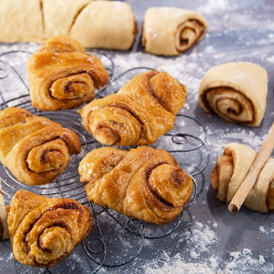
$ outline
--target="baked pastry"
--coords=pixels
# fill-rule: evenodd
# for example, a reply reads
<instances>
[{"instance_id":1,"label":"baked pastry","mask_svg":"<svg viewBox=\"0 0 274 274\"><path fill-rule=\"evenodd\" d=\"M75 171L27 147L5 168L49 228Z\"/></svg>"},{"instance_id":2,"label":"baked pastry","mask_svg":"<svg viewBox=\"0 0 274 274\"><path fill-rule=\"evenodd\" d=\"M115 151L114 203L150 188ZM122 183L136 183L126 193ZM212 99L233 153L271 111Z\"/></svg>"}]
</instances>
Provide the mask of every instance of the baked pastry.
<instances>
[{"instance_id":1,"label":"baked pastry","mask_svg":"<svg viewBox=\"0 0 274 274\"><path fill-rule=\"evenodd\" d=\"M0 21L0 42L12 43L15 42L31 42L42 43L54 36L65 35L76 39L86 47L126 50L130 48L133 44L137 33L137 25L135 17L129 4L123 2L117 1L67 0L23 0L19 1L15 0L1 0Z\"/></svg>"},{"instance_id":2,"label":"baked pastry","mask_svg":"<svg viewBox=\"0 0 274 274\"><path fill-rule=\"evenodd\" d=\"M77 17L71 28L70 36L76 39L86 47L111 49L122 50L127 50L131 48L135 40L136 35L138 31L135 17L129 4L119 1L94 1L84 8Z\"/></svg>"},{"instance_id":3,"label":"baked pastry","mask_svg":"<svg viewBox=\"0 0 274 274\"><path fill-rule=\"evenodd\" d=\"M147 222L158 224L163 224L171 221L182 211L184 206L190 199L193 189L192 178L181 168L173 157L166 151L143 146L133 149L128 152L110 147L103 147L92 151L86 155L80 163L79 167L80 181L86 183L85 190L89 200L100 205L117 211L130 217L141 219Z\"/></svg>"},{"instance_id":4,"label":"baked pastry","mask_svg":"<svg viewBox=\"0 0 274 274\"><path fill-rule=\"evenodd\" d=\"M225 148L223 155L218 156L217 161L210 177L212 187L214 192L219 200L228 203L231 201L247 174L256 157L257 152L245 145L237 143L230 143ZM244 205L248 208L257 211L266 213L274 210L274 159L270 158L266 163L259 175L255 184L245 200Z\"/></svg>"},{"instance_id":5,"label":"baked pastry","mask_svg":"<svg viewBox=\"0 0 274 274\"><path fill-rule=\"evenodd\" d=\"M7 218L6 214L4 198L3 195L1 181L0 184L0 240L4 240L9 238L9 234L7 222Z\"/></svg>"},{"instance_id":6,"label":"baked pastry","mask_svg":"<svg viewBox=\"0 0 274 274\"><path fill-rule=\"evenodd\" d=\"M267 85L268 79L266 71L261 67L255 64L247 62L241 62L237 63L227 63L215 66L208 71L203 78L199 90L199 103L204 110L209 113L215 113L227 121L254 127L258 126L263 118L266 109L267 93Z\"/></svg>"},{"instance_id":7,"label":"baked pastry","mask_svg":"<svg viewBox=\"0 0 274 274\"><path fill-rule=\"evenodd\" d=\"M109 95L102 99L98 99L91 102L79 111L81 115L84 127L93 134L94 138L99 142L103 144L114 145L146 145L154 143L159 137L172 129L175 121L175 116L184 105L187 94L187 89L175 79L164 72L152 71L139 74L133 78L115 94Z\"/></svg>"},{"instance_id":8,"label":"baked pastry","mask_svg":"<svg viewBox=\"0 0 274 274\"><path fill-rule=\"evenodd\" d=\"M150 7L145 14L142 35L142 43L146 52L158 55L174 56L182 54L185 51L201 40L204 36L207 28L207 23L205 18L201 15L193 11L178 8L166 7Z\"/></svg>"},{"instance_id":9,"label":"baked pastry","mask_svg":"<svg viewBox=\"0 0 274 274\"><path fill-rule=\"evenodd\" d=\"M42 46L40 50L34 53L30 58L27 63L28 74L31 100L34 107L41 110L48 111L50 110L55 111L63 109L74 109L92 100L95 96L95 88L99 89L107 84L108 80L108 74L100 60L97 57L86 54L81 44L77 41L71 38L63 36L57 36L52 38Z\"/></svg>"},{"instance_id":10,"label":"baked pastry","mask_svg":"<svg viewBox=\"0 0 274 274\"><path fill-rule=\"evenodd\" d=\"M88 235L92 228L93 224L93 218L90 210L73 199L66 199L54 198L50 199L24 190L18 190L15 194L10 204L7 208L8 224L10 233L10 237L14 258L23 264L38 267L49 267L54 265L61 260L70 255L74 248Z\"/></svg>"},{"instance_id":11,"label":"baked pastry","mask_svg":"<svg viewBox=\"0 0 274 274\"><path fill-rule=\"evenodd\" d=\"M64 128L59 124L44 117L36 116L23 109L11 107L0 111L0 159L3 165L7 167L16 178L22 182L29 185L40 185L49 183L62 173L70 162L70 154L79 154L81 151L81 143L76 133L70 129Z\"/></svg>"}]
</instances>

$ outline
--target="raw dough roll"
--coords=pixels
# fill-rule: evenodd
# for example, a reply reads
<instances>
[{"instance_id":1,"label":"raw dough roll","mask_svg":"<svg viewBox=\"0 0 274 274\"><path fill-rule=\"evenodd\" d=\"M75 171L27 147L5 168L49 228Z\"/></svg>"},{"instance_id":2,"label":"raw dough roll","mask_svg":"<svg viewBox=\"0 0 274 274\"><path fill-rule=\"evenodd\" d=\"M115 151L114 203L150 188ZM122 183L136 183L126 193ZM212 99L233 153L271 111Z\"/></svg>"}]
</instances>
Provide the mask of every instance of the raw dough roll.
<instances>
[{"instance_id":1,"label":"raw dough roll","mask_svg":"<svg viewBox=\"0 0 274 274\"><path fill-rule=\"evenodd\" d=\"M137 31L137 24L133 13L130 6L126 3L118 1L100 1L96 2L93 2L84 8L75 21L71 29L70 36L78 40L83 45L86 47L97 48L101 48L123 50L128 50L133 45Z\"/></svg>"},{"instance_id":2,"label":"raw dough roll","mask_svg":"<svg viewBox=\"0 0 274 274\"><path fill-rule=\"evenodd\" d=\"M268 79L266 71L261 67L255 64L247 62L240 62L238 63L227 63L215 66L208 71L202 80L199 91L199 103L204 110L209 113L215 113L224 119L230 122L256 127L258 126L263 118L266 109L267 93L267 85Z\"/></svg>"},{"instance_id":3,"label":"raw dough roll","mask_svg":"<svg viewBox=\"0 0 274 274\"><path fill-rule=\"evenodd\" d=\"M98 89L106 85L108 81L108 74L99 58L87 54L82 46L77 40L64 36L55 36L50 39L36 52L29 58L27 65L31 100L34 107L41 110L48 111L50 110L55 111L63 109L74 109L92 100L95 96L95 89Z\"/></svg>"},{"instance_id":4,"label":"raw dough roll","mask_svg":"<svg viewBox=\"0 0 274 274\"><path fill-rule=\"evenodd\" d=\"M146 145L153 144L159 137L172 129L175 121L175 116L184 105L187 95L187 88L180 83L165 72L151 71L146 73L141 73L134 77L115 94L109 95L101 99L94 100L79 111L82 118L84 127L93 134L94 138L100 143L110 145Z\"/></svg>"},{"instance_id":5,"label":"raw dough roll","mask_svg":"<svg viewBox=\"0 0 274 274\"><path fill-rule=\"evenodd\" d=\"M194 11L177 8L163 7L152 7L147 10L145 14L142 36L142 42L146 52L158 55L165 55L169 56L178 55L190 48L194 44L201 40L204 36L207 27L207 23L204 17Z\"/></svg>"},{"instance_id":6,"label":"raw dough roll","mask_svg":"<svg viewBox=\"0 0 274 274\"><path fill-rule=\"evenodd\" d=\"M23 190L18 190L15 194L10 204L7 208L8 223L12 248L15 259L24 264L37 267L49 267L54 265L61 260L70 255L73 250L89 233L93 226L93 217L91 212L87 207L72 199L48 198Z\"/></svg>"},{"instance_id":7,"label":"raw dough roll","mask_svg":"<svg viewBox=\"0 0 274 274\"><path fill-rule=\"evenodd\" d=\"M81 143L76 133L68 128L64 128L58 123L44 117L36 116L25 110L20 108L11 107L5 109L0 112L0 159L3 165L7 167L17 179L26 184L31 185L40 185L50 183L65 170L70 161L70 154L79 154L81 151Z\"/></svg>"},{"instance_id":8,"label":"raw dough roll","mask_svg":"<svg viewBox=\"0 0 274 274\"><path fill-rule=\"evenodd\" d=\"M247 174L257 154L254 150L245 145L236 143L231 143L226 146L223 155L218 156L217 162L212 172L210 177L213 190L219 200L228 203L231 201ZM245 200L244 205L248 208L257 211L266 213L274 210L274 159L270 158L263 168L255 184Z\"/></svg>"},{"instance_id":9,"label":"raw dough roll","mask_svg":"<svg viewBox=\"0 0 274 274\"><path fill-rule=\"evenodd\" d=\"M5 204L3 195L1 181L0 182L0 240L4 240L9 238L9 232L8 228L6 212L5 208Z\"/></svg>"},{"instance_id":10,"label":"raw dough roll","mask_svg":"<svg viewBox=\"0 0 274 274\"><path fill-rule=\"evenodd\" d=\"M189 200L192 194L193 186L191 177L181 168L173 157L166 151L143 146L129 151L124 151L110 147L104 147L94 150L86 155L80 163L79 167L80 181L86 184L85 189L89 200L97 204L110 208L128 216L157 224L163 224L171 221L182 211L184 206Z\"/></svg>"},{"instance_id":11,"label":"raw dough roll","mask_svg":"<svg viewBox=\"0 0 274 274\"><path fill-rule=\"evenodd\" d=\"M44 33L43 26L43 19L41 11L41 5L40 1L34 0L1 0L0 19L0 42L5 42L9 43L18 42L41 42Z\"/></svg>"}]
</instances>

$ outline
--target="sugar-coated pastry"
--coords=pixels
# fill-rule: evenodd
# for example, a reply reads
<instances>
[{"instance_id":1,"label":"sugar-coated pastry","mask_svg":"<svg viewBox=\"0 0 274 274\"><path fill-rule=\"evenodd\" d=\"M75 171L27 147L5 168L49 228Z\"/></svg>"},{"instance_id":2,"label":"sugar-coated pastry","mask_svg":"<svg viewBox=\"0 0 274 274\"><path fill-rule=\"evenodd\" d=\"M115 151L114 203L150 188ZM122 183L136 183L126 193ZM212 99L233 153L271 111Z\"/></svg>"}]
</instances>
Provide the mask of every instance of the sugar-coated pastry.
<instances>
[{"instance_id":1,"label":"sugar-coated pastry","mask_svg":"<svg viewBox=\"0 0 274 274\"><path fill-rule=\"evenodd\" d=\"M174 56L182 54L185 51L201 40L204 36L207 28L207 23L205 18L201 15L193 11L179 8L165 7L152 7L147 10L145 14L142 35L142 43L146 52L158 55Z\"/></svg>"},{"instance_id":2,"label":"sugar-coated pastry","mask_svg":"<svg viewBox=\"0 0 274 274\"><path fill-rule=\"evenodd\" d=\"M182 212L184 206L190 199L193 189L193 185L192 178L181 168L173 157L167 152L163 150L155 149L145 146L141 146L136 149L132 149L128 152L110 147L103 147L92 151L86 155L80 163L79 167L80 181L86 183L85 188L89 200L102 206L110 208L130 217L141 219L147 222L158 224L163 224L172 221L178 214Z\"/></svg>"},{"instance_id":3,"label":"sugar-coated pastry","mask_svg":"<svg viewBox=\"0 0 274 274\"><path fill-rule=\"evenodd\" d=\"M219 200L228 203L232 200L238 189L245 178L253 163L257 154L257 152L245 145L237 143L230 143L225 148L223 155L218 156L217 161L210 177L213 190ZM259 175L257 180L244 202L244 205L248 208L257 211L266 213L274 211L274 159L270 158L266 163Z\"/></svg>"},{"instance_id":4,"label":"sugar-coated pastry","mask_svg":"<svg viewBox=\"0 0 274 274\"><path fill-rule=\"evenodd\" d=\"M81 143L76 133L68 128L64 128L58 123L44 117L36 116L21 108L10 107L0 111L0 159L3 165L5 165L18 180L29 185L40 185L50 183L65 170L70 161L70 154L79 154L81 151Z\"/></svg>"},{"instance_id":5,"label":"sugar-coated pastry","mask_svg":"<svg viewBox=\"0 0 274 274\"><path fill-rule=\"evenodd\" d=\"M114 145L146 145L154 143L159 137L172 129L175 121L175 116L184 105L187 95L187 88L165 72L151 71L145 73L141 73L134 77L115 94L109 95L101 99L94 100L79 111L82 118L84 127L93 134L94 138L99 142L103 144Z\"/></svg>"},{"instance_id":6,"label":"sugar-coated pastry","mask_svg":"<svg viewBox=\"0 0 274 274\"><path fill-rule=\"evenodd\" d=\"M248 62L237 62L235 63L227 63L215 66L208 71L203 78L199 90L199 103L204 110L209 113L215 113L227 121L254 127L258 126L263 118L266 109L267 93L267 87L268 77L266 71L261 66Z\"/></svg>"},{"instance_id":7,"label":"sugar-coated pastry","mask_svg":"<svg viewBox=\"0 0 274 274\"><path fill-rule=\"evenodd\" d=\"M49 267L54 265L61 260L70 255L73 250L89 233L93 226L93 216L89 209L73 199L48 198L23 190L18 190L15 194L10 204L7 208L8 224L10 233L10 237L14 258L23 264L38 267Z\"/></svg>"},{"instance_id":8,"label":"sugar-coated pastry","mask_svg":"<svg viewBox=\"0 0 274 274\"><path fill-rule=\"evenodd\" d=\"M106 85L108 81L108 74L99 58L87 54L82 46L77 40L64 36L55 36L49 40L36 52L29 58L27 65L31 100L34 107L41 110L48 111L55 111L63 109L74 109L92 100L95 96L95 89L98 89Z\"/></svg>"}]
</instances>

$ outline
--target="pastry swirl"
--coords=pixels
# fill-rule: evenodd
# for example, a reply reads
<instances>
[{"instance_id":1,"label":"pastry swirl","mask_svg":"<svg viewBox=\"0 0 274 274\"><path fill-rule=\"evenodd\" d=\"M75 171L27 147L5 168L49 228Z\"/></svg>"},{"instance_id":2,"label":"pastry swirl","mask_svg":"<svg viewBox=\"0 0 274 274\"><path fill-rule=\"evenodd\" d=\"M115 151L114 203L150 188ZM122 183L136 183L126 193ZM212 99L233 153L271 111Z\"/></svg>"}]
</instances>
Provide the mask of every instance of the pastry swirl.
<instances>
[{"instance_id":1,"label":"pastry swirl","mask_svg":"<svg viewBox=\"0 0 274 274\"><path fill-rule=\"evenodd\" d=\"M257 152L245 145L236 143L230 143L225 148L223 155L218 156L214 169L212 171L210 178L213 191L219 200L228 203L231 201L247 174L256 157ZM248 208L257 211L266 213L274 211L274 159L270 158L263 168L255 184L245 200L244 205Z\"/></svg>"},{"instance_id":2,"label":"pastry swirl","mask_svg":"<svg viewBox=\"0 0 274 274\"><path fill-rule=\"evenodd\" d=\"M12 172L14 176L22 182L29 185L39 185L46 184L52 181L65 170L70 161L70 154L79 154L81 151L81 143L76 133L69 129L63 127L59 124L44 117L36 116L25 110L20 108L12 108L3 109L0 113L0 159L5 166Z\"/></svg>"},{"instance_id":3,"label":"pastry swirl","mask_svg":"<svg viewBox=\"0 0 274 274\"><path fill-rule=\"evenodd\" d=\"M166 151L143 146L133 149L128 152L110 147L104 147L94 150L86 155L80 163L79 167L80 181L86 183L85 190L89 200L102 206L110 208L128 216L144 220L144 221L159 224L163 224L171 221L182 211L184 206L189 200L193 190L193 185L191 177L181 168L173 157Z\"/></svg>"},{"instance_id":4,"label":"pastry swirl","mask_svg":"<svg viewBox=\"0 0 274 274\"><path fill-rule=\"evenodd\" d=\"M199 14L193 11L178 8L164 7L152 7L147 10L145 14L142 36L142 41L145 51L153 54L170 56L179 55L190 48L204 37L207 27L207 23L205 18Z\"/></svg>"},{"instance_id":5,"label":"pastry swirl","mask_svg":"<svg viewBox=\"0 0 274 274\"><path fill-rule=\"evenodd\" d=\"M18 190L14 196L9 206L6 207L7 212L11 243L15 259L24 264L37 267L48 267L52 266L64 258L70 255L74 247L80 243L91 231L93 224L93 218L90 210L73 199L66 199L54 198L50 199L24 190Z\"/></svg>"},{"instance_id":6,"label":"pastry swirl","mask_svg":"<svg viewBox=\"0 0 274 274\"><path fill-rule=\"evenodd\" d=\"M74 39L63 36L57 36L52 38L45 43L40 50L34 53L28 61L27 65L29 80L31 101L34 107L38 109L48 111L50 110L55 111L63 109L74 109L92 100L95 96L95 89L98 89L106 85L108 81L108 75L102 63L97 57L91 56L85 53L84 49L80 43Z\"/></svg>"},{"instance_id":7,"label":"pastry swirl","mask_svg":"<svg viewBox=\"0 0 274 274\"><path fill-rule=\"evenodd\" d=\"M133 78L115 94L109 95L101 99L95 100L91 102L79 111L81 115L84 127L93 134L94 138L99 142L103 144L114 145L146 145L154 143L159 137L172 129L175 121L175 116L184 105L187 94L187 89L175 79L164 72L152 71L139 74Z\"/></svg>"},{"instance_id":8,"label":"pastry swirl","mask_svg":"<svg viewBox=\"0 0 274 274\"><path fill-rule=\"evenodd\" d=\"M199 91L199 103L204 110L209 113L215 113L227 121L234 123L242 124L255 127L258 126L263 118L266 109L267 91L267 83L268 79L266 71L261 67L255 64L247 62L240 62L238 63L228 63L219 65L214 67L207 72L202 80Z\"/></svg>"}]
</instances>

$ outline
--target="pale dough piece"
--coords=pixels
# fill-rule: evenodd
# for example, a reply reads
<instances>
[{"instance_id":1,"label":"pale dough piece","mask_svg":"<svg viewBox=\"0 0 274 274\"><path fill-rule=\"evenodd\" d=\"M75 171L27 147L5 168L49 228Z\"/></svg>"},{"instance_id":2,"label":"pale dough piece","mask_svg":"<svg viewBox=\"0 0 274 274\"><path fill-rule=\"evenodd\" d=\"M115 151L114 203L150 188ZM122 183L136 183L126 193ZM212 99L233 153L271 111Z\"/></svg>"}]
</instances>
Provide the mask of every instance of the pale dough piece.
<instances>
[{"instance_id":1,"label":"pale dough piece","mask_svg":"<svg viewBox=\"0 0 274 274\"><path fill-rule=\"evenodd\" d=\"M36 0L8 0L6 1L2 0L1 2L0 31L0 42L5 42L9 43L18 42L41 42L43 37L43 21L40 1Z\"/></svg>"},{"instance_id":2,"label":"pale dough piece","mask_svg":"<svg viewBox=\"0 0 274 274\"><path fill-rule=\"evenodd\" d=\"M84 47L97 48L103 48L125 50L129 49L133 45L137 29L135 18L130 6L126 3L117 1L98 1L91 3L85 7L74 23L70 33L70 37L77 39Z\"/></svg>"},{"instance_id":3,"label":"pale dough piece","mask_svg":"<svg viewBox=\"0 0 274 274\"><path fill-rule=\"evenodd\" d=\"M165 56L179 55L188 49L203 38L207 27L206 19L201 15L193 11L178 8L164 7L152 7L147 10L145 14L142 37L142 42L146 52L158 55L167 55Z\"/></svg>"},{"instance_id":4,"label":"pale dough piece","mask_svg":"<svg viewBox=\"0 0 274 274\"><path fill-rule=\"evenodd\" d=\"M4 240L9 238L9 233L7 221L6 211L5 206L4 199L2 191L2 186L0 181L0 240Z\"/></svg>"},{"instance_id":5,"label":"pale dough piece","mask_svg":"<svg viewBox=\"0 0 274 274\"><path fill-rule=\"evenodd\" d=\"M43 0L43 8L45 27L45 39L48 39L54 36L61 35L69 35L70 28L81 11L85 6L89 4L92 0L76 0L78 1L72 0Z\"/></svg>"},{"instance_id":6,"label":"pale dough piece","mask_svg":"<svg viewBox=\"0 0 274 274\"><path fill-rule=\"evenodd\" d=\"M245 145L237 143L229 143L226 147L223 155L219 156L211 175L211 183L215 192L216 192L218 199L227 203L230 203L247 174L251 166L255 159L257 152ZM274 181L274 159L270 158L263 168L255 184L244 201L244 205L248 208L257 211L267 213L274 209L273 205L274 195L269 191ZM231 165L233 169L232 177L228 178L225 174L230 164L223 165L224 161L220 160L224 157L230 158ZM227 184L227 193L223 196L218 196L220 192L218 188L224 184ZM225 177L227 179L222 182ZM219 168L221 164L222 168Z\"/></svg>"},{"instance_id":7,"label":"pale dough piece","mask_svg":"<svg viewBox=\"0 0 274 274\"><path fill-rule=\"evenodd\" d=\"M230 122L242 124L255 127L258 126L263 118L266 109L267 95L267 87L268 77L266 71L261 67L253 63L245 62L240 62L236 63L227 63L215 66L208 71L203 78L199 90L199 103L204 110L209 113L215 113L224 119Z\"/></svg>"}]
</instances>

